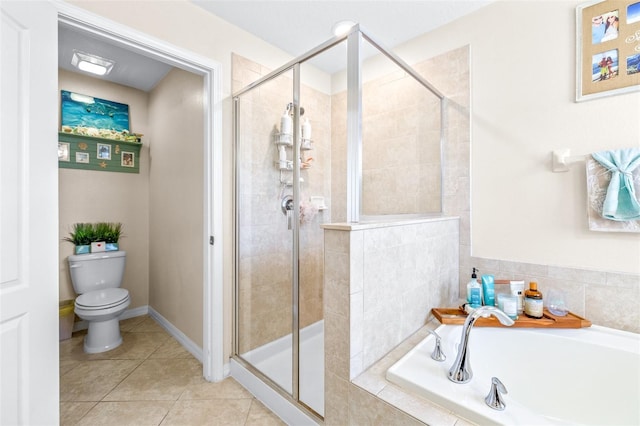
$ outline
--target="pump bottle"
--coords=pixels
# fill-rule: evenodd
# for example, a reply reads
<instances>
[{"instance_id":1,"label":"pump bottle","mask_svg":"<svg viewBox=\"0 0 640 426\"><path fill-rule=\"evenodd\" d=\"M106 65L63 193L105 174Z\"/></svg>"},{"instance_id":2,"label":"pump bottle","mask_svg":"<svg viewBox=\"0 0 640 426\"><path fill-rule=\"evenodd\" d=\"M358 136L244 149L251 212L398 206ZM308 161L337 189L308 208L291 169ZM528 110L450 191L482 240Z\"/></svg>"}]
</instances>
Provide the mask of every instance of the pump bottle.
<instances>
[{"instance_id":1,"label":"pump bottle","mask_svg":"<svg viewBox=\"0 0 640 426\"><path fill-rule=\"evenodd\" d=\"M482 286L478 282L476 272L477 270L474 266L472 273L471 279L467 285L467 302L471 308L477 309L482 306Z\"/></svg>"}]
</instances>

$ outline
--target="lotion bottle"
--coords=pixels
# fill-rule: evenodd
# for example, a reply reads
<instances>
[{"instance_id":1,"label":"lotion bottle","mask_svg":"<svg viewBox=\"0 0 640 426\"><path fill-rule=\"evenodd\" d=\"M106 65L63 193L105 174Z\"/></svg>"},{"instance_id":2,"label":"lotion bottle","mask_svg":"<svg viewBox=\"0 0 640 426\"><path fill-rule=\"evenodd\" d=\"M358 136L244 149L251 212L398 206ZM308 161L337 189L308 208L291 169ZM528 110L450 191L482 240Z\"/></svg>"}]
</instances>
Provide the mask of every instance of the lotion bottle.
<instances>
[{"instance_id":1,"label":"lotion bottle","mask_svg":"<svg viewBox=\"0 0 640 426\"><path fill-rule=\"evenodd\" d=\"M495 286L494 275L482 275L481 279L482 283L482 288L484 305L491 306L495 306Z\"/></svg>"},{"instance_id":2,"label":"lotion bottle","mask_svg":"<svg viewBox=\"0 0 640 426\"><path fill-rule=\"evenodd\" d=\"M524 289L524 281L519 280L517 281L512 280L510 283L510 290L512 295L517 297L517 311L519 315L523 314Z\"/></svg>"},{"instance_id":3,"label":"lotion bottle","mask_svg":"<svg viewBox=\"0 0 640 426\"><path fill-rule=\"evenodd\" d=\"M524 312L526 316L533 318L543 318L543 298L542 293L537 290L537 282L530 282L530 288L525 291L524 306Z\"/></svg>"},{"instance_id":4,"label":"lotion bottle","mask_svg":"<svg viewBox=\"0 0 640 426\"><path fill-rule=\"evenodd\" d=\"M476 269L474 266L472 274L471 279L467 285L467 302L470 306L472 308L476 309L482 306L482 287L477 280Z\"/></svg>"}]
</instances>

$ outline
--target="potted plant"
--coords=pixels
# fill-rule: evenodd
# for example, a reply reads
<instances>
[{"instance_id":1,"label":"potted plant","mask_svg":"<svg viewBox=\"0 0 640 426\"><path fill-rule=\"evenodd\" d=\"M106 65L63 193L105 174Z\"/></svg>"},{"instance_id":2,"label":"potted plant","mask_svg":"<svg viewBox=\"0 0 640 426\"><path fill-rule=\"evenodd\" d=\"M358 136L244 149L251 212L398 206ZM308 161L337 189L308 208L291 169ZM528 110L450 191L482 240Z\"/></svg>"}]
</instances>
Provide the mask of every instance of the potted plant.
<instances>
[{"instance_id":1,"label":"potted plant","mask_svg":"<svg viewBox=\"0 0 640 426\"><path fill-rule=\"evenodd\" d=\"M104 230L103 235L105 243L105 247L106 251L115 251L119 250L119 245L118 243L119 239L122 235L122 223L107 223ZM102 225L101 223L97 226Z\"/></svg>"},{"instance_id":2,"label":"potted plant","mask_svg":"<svg viewBox=\"0 0 640 426\"><path fill-rule=\"evenodd\" d=\"M94 224L94 237L91 243L91 252L94 253L107 251L105 246L106 242L105 240L110 228L108 223L102 222Z\"/></svg>"},{"instance_id":3,"label":"potted plant","mask_svg":"<svg viewBox=\"0 0 640 426\"><path fill-rule=\"evenodd\" d=\"M75 246L75 254L85 254L90 252L90 244L94 241L95 235L95 231L94 226L90 223L77 223L73 225L73 229L69 237L65 237L64 240L73 243Z\"/></svg>"},{"instance_id":4,"label":"potted plant","mask_svg":"<svg viewBox=\"0 0 640 426\"><path fill-rule=\"evenodd\" d=\"M95 224L95 232L94 239L91 246L91 252L115 251L119 249L118 242L122 232L122 224L120 223L99 222Z\"/></svg>"}]
</instances>

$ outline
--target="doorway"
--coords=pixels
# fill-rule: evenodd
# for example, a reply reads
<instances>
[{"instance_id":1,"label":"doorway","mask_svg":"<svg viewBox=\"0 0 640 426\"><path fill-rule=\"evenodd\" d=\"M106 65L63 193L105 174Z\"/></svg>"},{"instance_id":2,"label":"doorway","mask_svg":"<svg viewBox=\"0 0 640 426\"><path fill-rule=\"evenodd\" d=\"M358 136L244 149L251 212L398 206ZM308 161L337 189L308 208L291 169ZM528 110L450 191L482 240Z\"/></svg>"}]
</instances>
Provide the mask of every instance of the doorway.
<instances>
[{"instance_id":1,"label":"doorway","mask_svg":"<svg viewBox=\"0 0 640 426\"><path fill-rule=\"evenodd\" d=\"M214 61L197 55L108 20L86 12L68 4L58 4L58 23L101 39L132 52L200 76L203 82L202 103L204 111L203 118L203 162L202 203L203 233L200 246L203 254L203 310L202 321L203 333L201 355L204 379L211 381L220 381L224 378L223 337L222 230L222 153L220 65Z\"/></svg>"}]
</instances>

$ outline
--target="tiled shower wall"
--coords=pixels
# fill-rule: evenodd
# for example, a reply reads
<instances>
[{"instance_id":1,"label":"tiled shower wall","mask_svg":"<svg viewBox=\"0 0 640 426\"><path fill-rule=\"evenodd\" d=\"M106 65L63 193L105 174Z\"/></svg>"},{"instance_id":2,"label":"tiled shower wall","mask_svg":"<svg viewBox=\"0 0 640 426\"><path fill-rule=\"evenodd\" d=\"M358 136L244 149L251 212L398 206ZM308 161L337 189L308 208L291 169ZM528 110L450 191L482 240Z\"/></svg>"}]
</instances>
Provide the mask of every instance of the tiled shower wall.
<instances>
[{"instance_id":1,"label":"tiled shower wall","mask_svg":"<svg viewBox=\"0 0 640 426\"><path fill-rule=\"evenodd\" d=\"M370 215L410 214L440 212L441 208L440 142L441 114L439 99L405 72L400 70L362 84L362 214ZM347 95L345 91L332 95L332 189L334 205L334 221L346 221L346 185L347 131L346 125L347 109Z\"/></svg>"},{"instance_id":2,"label":"tiled shower wall","mask_svg":"<svg viewBox=\"0 0 640 426\"><path fill-rule=\"evenodd\" d=\"M239 166L243 175L252 176L250 180L243 180L238 189L240 232L239 250L240 254L239 277L240 284L239 301L240 353L247 351L291 333L292 231L287 230L287 221L281 210L280 201L283 194L292 194L292 188L280 184L280 172L277 167L278 151L272 135L279 130L280 118L292 97L292 82L289 74L262 85L241 98L241 141L247 154L241 159ZM302 202L308 202L310 196L319 195L325 197L325 203L330 206L330 97L306 86L301 86L301 103L311 123L314 150L304 152L305 158L313 157L312 168L300 171L304 182L301 186ZM304 327L322 319L323 273L323 232L319 224L331 220L330 209L318 212L310 221L300 225L300 265L301 291L300 325ZM239 55L233 55L233 91L238 91L271 71ZM284 171L284 179L292 180L292 172ZM288 159L292 160L292 150L287 147Z\"/></svg>"},{"instance_id":3,"label":"tiled shower wall","mask_svg":"<svg viewBox=\"0 0 640 426\"><path fill-rule=\"evenodd\" d=\"M393 407L368 395L350 381L423 325L431 307L452 305L457 302L459 253L463 244L469 246L470 185L469 180L469 155L470 151L468 46L418 64L413 67L447 96L445 129L446 141L444 146L443 215L438 219L382 224L378 228L365 225L329 225L325 231L325 411L325 425L368 424L372 421L370 413L377 413L374 422L412 424L417 422ZM334 207L336 195L334 186Z\"/></svg>"}]
</instances>

